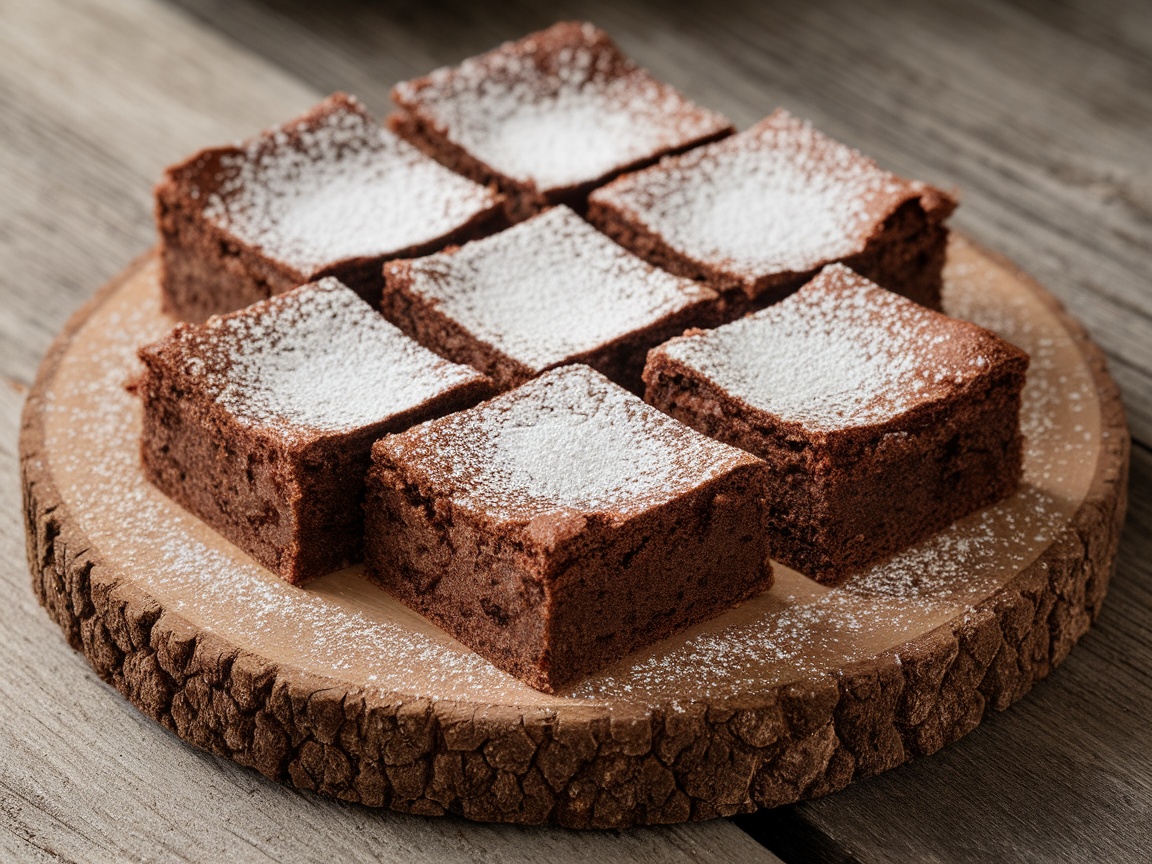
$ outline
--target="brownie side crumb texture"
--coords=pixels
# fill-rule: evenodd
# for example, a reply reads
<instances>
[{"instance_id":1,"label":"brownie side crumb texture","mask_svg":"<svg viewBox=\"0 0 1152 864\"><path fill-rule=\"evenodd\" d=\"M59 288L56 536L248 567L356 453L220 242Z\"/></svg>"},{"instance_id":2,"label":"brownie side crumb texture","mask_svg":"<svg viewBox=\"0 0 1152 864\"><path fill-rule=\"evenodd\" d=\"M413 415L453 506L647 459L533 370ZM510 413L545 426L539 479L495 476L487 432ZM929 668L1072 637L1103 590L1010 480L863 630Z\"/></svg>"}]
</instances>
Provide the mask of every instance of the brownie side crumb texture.
<instances>
[{"instance_id":1,"label":"brownie side crumb texture","mask_svg":"<svg viewBox=\"0 0 1152 864\"><path fill-rule=\"evenodd\" d=\"M373 305L379 300L382 261L389 257L419 255L497 230L506 223L500 196L453 173L383 128L353 97L337 93L294 120L239 145L205 150L168 169L156 192L156 217L161 239L162 287L165 310L178 318L198 322L213 314L231 311L325 276L337 276Z\"/></svg>"},{"instance_id":2,"label":"brownie side crumb texture","mask_svg":"<svg viewBox=\"0 0 1152 864\"><path fill-rule=\"evenodd\" d=\"M790 299L712 332L696 331L652 351L645 372L647 401L699 431L760 456L768 463L771 541L776 559L820 581L833 582L924 538L966 514L1008 496L1017 490L1022 470L1022 439L1019 429L1020 400L1028 362L1026 354L983 328L927 310L872 284L841 265L831 265Z\"/></svg>"},{"instance_id":3,"label":"brownie side crumb texture","mask_svg":"<svg viewBox=\"0 0 1152 864\"><path fill-rule=\"evenodd\" d=\"M362 558L362 499L371 443L382 435L438 415L470 406L491 392L490 383L476 371L447 362L411 341L336 280L329 278L199 325L179 324L168 337L139 351L145 370L137 386L144 408L141 450L145 474L161 490L274 572L296 585Z\"/></svg>"},{"instance_id":4,"label":"brownie side crumb texture","mask_svg":"<svg viewBox=\"0 0 1152 864\"><path fill-rule=\"evenodd\" d=\"M779 109L757 125L734 136L678 156L665 158L653 167L623 176L590 195L588 218L603 231L640 256L679 275L703 280L730 299L734 311L779 300L807 281L826 263L843 262L867 277L930 308L939 308L942 270L947 236L945 221L956 206L949 194L923 183L906 180L881 169L874 161L818 132L809 124Z\"/></svg>"},{"instance_id":5,"label":"brownie side crumb texture","mask_svg":"<svg viewBox=\"0 0 1152 864\"><path fill-rule=\"evenodd\" d=\"M374 446L366 506L366 558L369 575L383 587L499 667L538 689L553 692L637 649L720 612L770 587L771 570L764 538L764 463L741 451L715 442L664 416L586 366L564 366L477 407L383 438Z\"/></svg>"},{"instance_id":6,"label":"brownie side crumb texture","mask_svg":"<svg viewBox=\"0 0 1152 864\"><path fill-rule=\"evenodd\" d=\"M600 233L563 204L493 236L424 258L386 263L383 314L411 336L448 359L471 365L488 375L501 389L515 387L544 370L569 363L585 363L635 393L642 390L641 374L648 349L692 327L717 323L719 297L705 286L652 267Z\"/></svg>"},{"instance_id":7,"label":"brownie side crumb texture","mask_svg":"<svg viewBox=\"0 0 1152 864\"><path fill-rule=\"evenodd\" d=\"M733 128L727 119L688 100L683 94L657 79L621 52L607 34L587 22L561 22L543 31L504 44L487 53L396 86L391 95L400 110L387 121L394 130L449 167L483 184L495 184L508 195L513 218L524 218L547 204L566 203L581 212L588 191L623 171L649 164L662 156L730 135Z\"/></svg>"}]
</instances>

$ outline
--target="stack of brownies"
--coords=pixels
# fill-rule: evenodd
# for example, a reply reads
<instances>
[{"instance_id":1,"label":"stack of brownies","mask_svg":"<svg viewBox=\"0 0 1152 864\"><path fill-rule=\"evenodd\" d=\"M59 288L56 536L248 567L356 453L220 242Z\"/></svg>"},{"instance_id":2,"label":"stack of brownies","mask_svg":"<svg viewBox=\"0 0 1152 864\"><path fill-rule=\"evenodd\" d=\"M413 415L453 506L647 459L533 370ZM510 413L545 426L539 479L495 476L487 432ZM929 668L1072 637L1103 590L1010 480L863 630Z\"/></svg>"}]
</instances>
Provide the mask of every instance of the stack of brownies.
<instances>
[{"instance_id":1,"label":"stack of brownies","mask_svg":"<svg viewBox=\"0 0 1152 864\"><path fill-rule=\"evenodd\" d=\"M241 145L204 151L170 169L157 190L165 309L182 321L167 338L142 349L143 466L154 484L271 570L296 585L361 561L376 582L505 671L548 692L771 587L773 558L819 581L832 583L1015 491L1021 474L1020 399L1028 358L992 333L938 312L951 197L930 185L902 179L781 110L742 133L640 68L591 24L564 23L394 89L398 110L384 127L354 99L337 93L299 118Z\"/></svg>"}]
</instances>

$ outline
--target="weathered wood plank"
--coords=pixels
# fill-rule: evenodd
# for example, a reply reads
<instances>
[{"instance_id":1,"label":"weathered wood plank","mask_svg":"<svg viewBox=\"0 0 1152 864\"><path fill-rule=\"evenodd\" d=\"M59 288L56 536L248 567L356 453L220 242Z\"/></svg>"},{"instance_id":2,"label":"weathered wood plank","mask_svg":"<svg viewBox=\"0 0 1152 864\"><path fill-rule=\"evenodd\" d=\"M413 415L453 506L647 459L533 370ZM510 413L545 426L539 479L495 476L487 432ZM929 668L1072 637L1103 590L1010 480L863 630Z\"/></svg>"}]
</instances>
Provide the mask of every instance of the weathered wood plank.
<instances>
[{"instance_id":1,"label":"weathered wood plank","mask_svg":"<svg viewBox=\"0 0 1152 864\"><path fill-rule=\"evenodd\" d=\"M151 215L151 188L165 165L198 146L235 138L300 110L315 99L315 92L218 38L204 37L172 11L146 3L24 2L6 0L0 3L0 226L0 279L5 299L0 318L0 371L28 384L47 345L76 305L155 241Z\"/></svg>"},{"instance_id":2,"label":"weathered wood plank","mask_svg":"<svg viewBox=\"0 0 1152 864\"><path fill-rule=\"evenodd\" d=\"M4 672L0 677L0 859L42 861L144 860L157 861L535 861L550 860L629 861L777 860L727 821L634 832L598 834L476 825L452 819L430 820L378 812L292 792L243 769L193 750L136 712L67 647L28 589L15 445L22 394L50 340L73 307L152 242L149 189L163 166L198 146L236 137L300 111L319 94L190 22L182 15L148 0L48 0L36 3L0 2L0 277L0 550L0 605L5 609Z\"/></svg>"}]
</instances>

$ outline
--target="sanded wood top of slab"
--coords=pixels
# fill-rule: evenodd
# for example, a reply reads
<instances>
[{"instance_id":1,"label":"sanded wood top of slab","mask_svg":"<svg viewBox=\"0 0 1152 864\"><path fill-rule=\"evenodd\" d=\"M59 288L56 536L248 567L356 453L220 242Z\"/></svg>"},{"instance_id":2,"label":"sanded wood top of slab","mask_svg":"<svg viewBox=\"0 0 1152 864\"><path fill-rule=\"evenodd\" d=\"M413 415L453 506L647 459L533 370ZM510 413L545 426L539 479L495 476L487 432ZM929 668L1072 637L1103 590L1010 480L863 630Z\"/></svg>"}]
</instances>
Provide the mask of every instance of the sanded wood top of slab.
<instances>
[{"instance_id":1,"label":"sanded wood top of slab","mask_svg":"<svg viewBox=\"0 0 1152 864\"><path fill-rule=\"evenodd\" d=\"M772 592L649 649L555 697L539 693L501 673L374 587L352 568L297 590L270 574L148 485L137 466L138 407L123 387L135 371L135 349L172 325L159 311L154 258L144 258L78 313L46 360L26 407L21 448L30 562L41 601L98 670L142 710L187 740L282 780L351 800L418 813L457 812L474 819L604 827L708 818L820 795L938 748L975 727L988 710L1005 708L1062 659L1098 612L1110 575L1123 508L1129 442L1119 398L1095 347L1044 291L1010 266L960 239L951 247L944 300L950 312L991 327L1033 355L1022 420L1028 441L1022 492L832 590L782 568Z\"/></svg>"}]
</instances>

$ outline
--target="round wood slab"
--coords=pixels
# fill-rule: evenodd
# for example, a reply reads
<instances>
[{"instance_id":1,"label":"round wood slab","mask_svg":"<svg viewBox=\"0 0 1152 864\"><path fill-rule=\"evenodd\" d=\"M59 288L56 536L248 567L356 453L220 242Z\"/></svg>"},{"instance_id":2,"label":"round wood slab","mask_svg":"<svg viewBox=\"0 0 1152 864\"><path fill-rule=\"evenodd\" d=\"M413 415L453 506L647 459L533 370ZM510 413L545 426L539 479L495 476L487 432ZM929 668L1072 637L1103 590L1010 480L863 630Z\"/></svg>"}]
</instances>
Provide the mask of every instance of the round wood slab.
<instances>
[{"instance_id":1,"label":"round wood slab","mask_svg":"<svg viewBox=\"0 0 1152 864\"><path fill-rule=\"evenodd\" d=\"M1028 446L1021 492L832 590L781 567L773 590L722 616L639 653L557 696L540 693L505 675L367 582L355 567L296 589L272 575L147 484L138 466L139 407L125 387L136 371L135 348L164 334L173 323L159 312L156 257L144 257L79 311L50 351L26 404L20 446L29 561L38 598L78 650L139 709L186 740L279 780L351 801L421 814L457 813L479 820L605 827L711 818L823 795L937 749L972 730L989 711L1005 709L1060 662L1098 614L1113 565L1125 504L1129 440L1120 399L1098 349L1045 291L1007 263L958 238L950 249L945 296L947 310L998 331L1033 356L1021 415Z\"/></svg>"}]
</instances>

